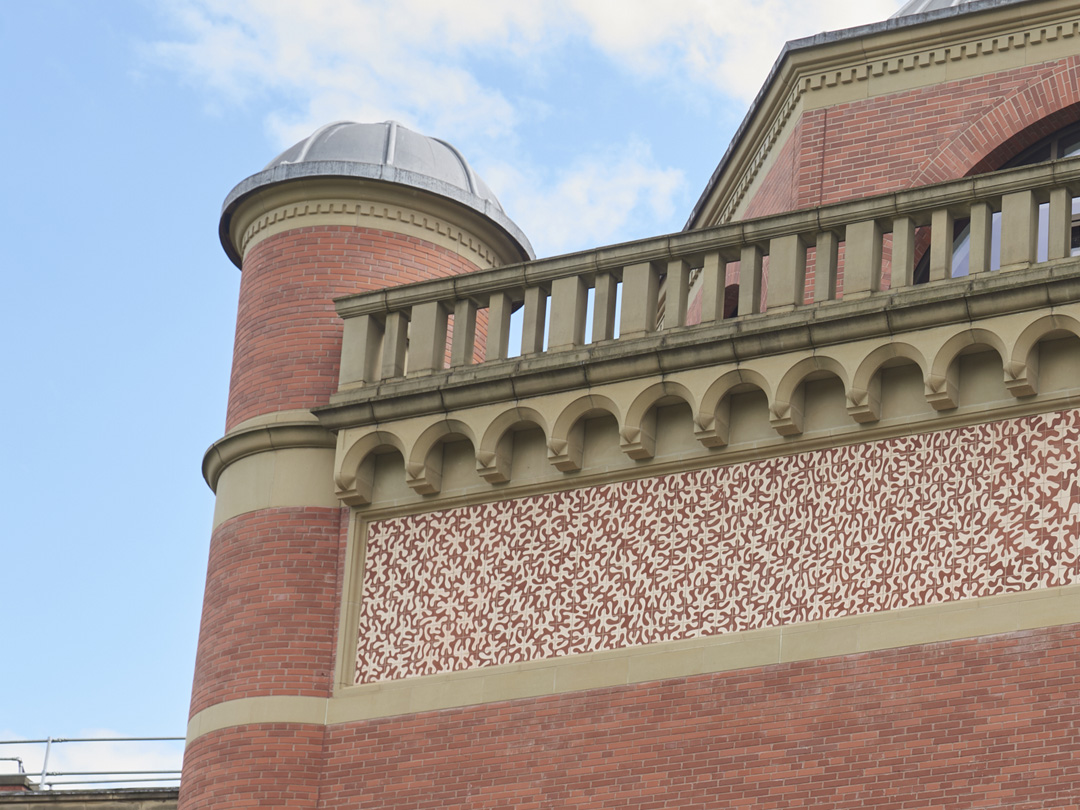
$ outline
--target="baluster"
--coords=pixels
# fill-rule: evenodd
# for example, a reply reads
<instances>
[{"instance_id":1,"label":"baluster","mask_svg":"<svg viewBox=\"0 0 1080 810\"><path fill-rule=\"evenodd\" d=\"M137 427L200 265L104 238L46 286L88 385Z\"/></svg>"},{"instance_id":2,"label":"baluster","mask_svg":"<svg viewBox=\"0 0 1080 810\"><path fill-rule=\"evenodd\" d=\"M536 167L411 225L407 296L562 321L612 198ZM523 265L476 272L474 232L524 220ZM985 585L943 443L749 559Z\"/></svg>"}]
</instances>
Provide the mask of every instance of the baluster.
<instances>
[{"instance_id":1,"label":"baluster","mask_svg":"<svg viewBox=\"0 0 1080 810\"><path fill-rule=\"evenodd\" d=\"M475 353L476 320L477 308L475 301L467 298L455 302L453 332L451 342L451 367L457 367L472 364Z\"/></svg>"},{"instance_id":2,"label":"baluster","mask_svg":"<svg viewBox=\"0 0 1080 810\"><path fill-rule=\"evenodd\" d=\"M1048 260L1064 258L1071 255L1072 207L1072 196L1068 188L1056 188L1051 190L1049 203L1048 254Z\"/></svg>"},{"instance_id":3,"label":"baluster","mask_svg":"<svg viewBox=\"0 0 1080 810\"><path fill-rule=\"evenodd\" d=\"M724 314L724 300L726 281L726 263L719 252L705 254L702 270L702 301L701 324L721 321Z\"/></svg>"},{"instance_id":4,"label":"baluster","mask_svg":"<svg viewBox=\"0 0 1080 810\"><path fill-rule=\"evenodd\" d=\"M409 323L406 313L402 311L396 311L387 314L385 322L382 359L382 366L380 372L380 379L388 379L402 376L405 371L408 328Z\"/></svg>"},{"instance_id":5,"label":"baluster","mask_svg":"<svg viewBox=\"0 0 1080 810\"><path fill-rule=\"evenodd\" d=\"M806 244L801 235L793 234L772 238L769 244L769 275L767 293L767 310L772 313L789 310L802 303L805 287Z\"/></svg>"},{"instance_id":6,"label":"baluster","mask_svg":"<svg viewBox=\"0 0 1080 810\"><path fill-rule=\"evenodd\" d=\"M614 335L617 295L617 279L612 273L597 273L594 284L594 304L592 338L592 342L612 339Z\"/></svg>"},{"instance_id":7,"label":"baluster","mask_svg":"<svg viewBox=\"0 0 1080 810\"><path fill-rule=\"evenodd\" d=\"M833 231L824 231L818 234L816 242L814 288L814 303L836 299L836 282L838 271L838 260L839 238L837 233Z\"/></svg>"},{"instance_id":8,"label":"baluster","mask_svg":"<svg viewBox=\"0 0 1080 810\"><path fill-rule=\"evenodd\" d=\"M954 247L954 219L952 211L948 209L939 209L932 212L929 280L934 281L952 278L952 263Z\"/></svg>"},{"instance_id":9,"label":"baluster","mask_svg":"<svg viewBox=\"0 0 1080 810\"><path fill-rule=\"evenodd\" d=\"M443 369L446 357L447 329L447 310L441 302L428 302L413 306L408 356L408 375L419 375Z\"/></svg>"},{"instance_id":10,"label":"baluster","mask_svg":"<svg viewBox=\"0 0 1080 810\"><path fill-rule=\"evenodd\" d=\"M750 244L743 247L740 254L739 283L739 297L738 312L740 316L761 313L761 290L763 274L763 254L761 246L757 244Z\"/></svg>"},{"instance_id":11,"label":"baluster","mask_svg":"<svg viewBox=\"0 0 1080 810\"><path fill-rule=\"evenodd\" d=\"M584 345L587 310L587 287L581 276L571 276L557 279L552 283L552 293L551 320L548 347L549 351L567 349Z\"/></svg>"},{"instance_id":12,"label":"baluster","mask_svg":"<svg viewBox=\"0 0 1080 810\"><path fill-rule=\"evenodd\" d=\"M525 293L521 355L540 353L543 349L543 344L547 303L547 291L540 286L526 288Z\"/></svg>"},{"instance_id":13,"label":"baluster","mask_svg":"<svg viewBox=\"0 0 1080 810\"><path fill-rule=\"evenodd\" d=\"M893 230L891 266L891 288L909 287L914 283L915 228L915 221L909 217L904 216L893 219Z\"/></svg>"},{"instance_id":14,"label":"baluster","mask_svg":"<svg viewBox=\"0 0 1080 810\"><path fill-rule=\"evenodd\" d=\"M355 388L377 380L379 351L383 336L383 328L375 316L365 314L359 317L345 318L339 377L339 389Z\"/></svg>"},{"instance_id":15,"label":"baluster","mask_svg":"<svg viewBox=\"0 0 1080 810\"><path fill-rule=\"evenodd\" d=\"M655 331L659 285L659 274L655 264L651 262L628 265L623 270L623 295L620 325L620 339L640 337Z\"/></svg>"},{"instance_id":16,"label":"baluster","mask_svg":"<svg viewBox=\"0 0 1080 810\"><path fill-rule=\"evenodd\" d=\"M970 215L969 258L969 275L990 271L990 267L992 247L992 227L993 213L989 204L984 202L972 203Z\"/></svg>"},{"instance_id":17,"label":"baluster","mask_svg":"<svg viewBox=\"0 0 1080 810\"><path fill-rule=\"evenodd\" d=\"M1001 268L1006 269L1011 266L1030 263L1036 260L1038 224L1038 207L1033 191L1025 190L1002 195L1002 208Z\"/></svg>"},{"instance_id":18,"label":"baluster","mask_svg":"<svg viewBox=\"0 0 1080 810\"><path fill-rule=\"evenodd\" d=\"M865 297L880 290L880 283L882 263L882 229L876 219L851 224L847 227L845 237L845 261L843 293L845 300Z\"/></svg>"},{"instance_id":19,"label":"baluster","mask_svg":"<svg viewBox=\"0 0 1080 810\"><path fill-rule=\"evenodd\" d=\"M509 294L504 292L495 292L490 295L488 307L488 326L485 355L485 361L507 359L509 346L510 321L513 308L513 302Z\"/></svg>"},{"instance_id":20,"label":"baluster","mask_svg":"<svg viewBox=\"0 0 1080 810\"><path fill-rule=\"evenodd\" d=\"M665 328L680 327L686 324L689 288L690 266L685 260L677 259L669 262L667 268L665 299Z\"/></svg>"}]
</instances>

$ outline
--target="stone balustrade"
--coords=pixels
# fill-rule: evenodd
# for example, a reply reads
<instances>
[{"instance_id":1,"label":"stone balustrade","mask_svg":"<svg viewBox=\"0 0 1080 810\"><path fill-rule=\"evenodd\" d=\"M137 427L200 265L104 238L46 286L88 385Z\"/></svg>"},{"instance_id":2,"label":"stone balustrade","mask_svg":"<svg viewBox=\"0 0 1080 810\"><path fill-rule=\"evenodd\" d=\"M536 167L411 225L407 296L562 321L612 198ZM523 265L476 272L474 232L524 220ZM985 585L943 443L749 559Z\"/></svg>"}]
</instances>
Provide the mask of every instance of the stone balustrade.
<instances>
[{"instance_id":1,"label":"stone balustrade","mask_svg":"<svg viewBox=\"0 0 1080 810\"><path fill-rule=\"evenodd\" d=\"M339 299L336 303L345 327L339 391L384 381L442 373L477 363L488 365L509 359L511 344L519 344L521 357L564 352L614 341L625 343L656 333L708 326L724 320L725 287L733 280L738 287L737 319L759 318L800 309L826 307L839 298L850 301L882 293L883 257L891 268L889 292L913 285L918 229L929 230L929 282L945 282L953 277L954 223L965 218L970 222L970 248L966 276L991 270L993 214L1001 212L1000 266L1003 271L1027 266L1037 260L1040 203L1048 203L1048 261L1070 256L1073 193L1080 183L1080 160L1067 160L687 233L678 234ZM686 326L691 283L700 272L700 324ZM486 340L481 351L476 345L478 317L486 320ZM808 251L814 268L811 303L806 282ZM523 310L517 334L511 335L511 312ZM621 307L615 306L621 284Z\"/></svg>"},{"instance_id":2,"label":"stone balustrade","mask_svg":"<svg viewBox=\"0 0 1080 810\"><path fill-rule=\"evenodd\" d=\"M1034 166L835 205L337 299L345 325L339 389L316 414L322 428L336 432L336 496L370 515L400 514L441 504L469 503L767 458L1074 407L1080 400L1080 259L1071 256L1072 197L1080 188L1080 159ZM222 459L249 452L247 433L226 438L218 449ZM967 255L954 275L957 223L968 220ZM691 301L700 296L700 322L686 324ZM913 284L917 260L927 281Z\"/></svg>"}]
</instances>

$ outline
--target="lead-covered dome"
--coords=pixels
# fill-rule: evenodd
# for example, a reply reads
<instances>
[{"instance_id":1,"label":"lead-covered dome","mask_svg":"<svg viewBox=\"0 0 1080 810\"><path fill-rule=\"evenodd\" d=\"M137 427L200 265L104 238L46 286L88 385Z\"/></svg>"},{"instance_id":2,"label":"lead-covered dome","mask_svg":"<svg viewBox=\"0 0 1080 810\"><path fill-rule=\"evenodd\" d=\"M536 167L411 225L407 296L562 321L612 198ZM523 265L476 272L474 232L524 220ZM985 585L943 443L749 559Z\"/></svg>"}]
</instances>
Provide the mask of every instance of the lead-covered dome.
<instances>
[{"instance_id":1,"label":"lead-covered dome","mask_svg":"<svg viewBox=\"0 0 1080 810\"><path fill-rule=\"evenodd\" d=\"M394 181L398 172L406 172L442 182L494 205L499 211L503 210L494 193L474 172L459 151L447 142L419 134L393 121L372 124L340 122L328 124L280 154L264 168L268 170L280 165L291 165L324 161L358 163L380 168L384 179Z\"/></svg>"},{"instance_id":2,"label":"lead-covered dome","mask_svg":"<svg viewBox=\"0 0 1080 810\"><path fill-rule=\"evenodd\" d=\"M348 177L380 181L410 187L451 199L485 215L507 233L531 259L536 255L524 234L506 215L496 196L455 147L444 141L417 133L393 121L378 123L335 122L322 127L269 162L264 170L244 180L229 193L223 205L221 231L226 250L232 252L225 238L229 217L241 201L266 186L299 179L321 177Z\"/></svg>"},{"instance_id":3,"label":"lead-covered dome","mask_svg":"<svg viewBox=\"0 0 1080 810\"><path fill-rule=\"evenodd\" d=\"M946 9L967 4L973 0L910 0L902 8L892 15L892 19Z\"/></svg>"}]
</instances>

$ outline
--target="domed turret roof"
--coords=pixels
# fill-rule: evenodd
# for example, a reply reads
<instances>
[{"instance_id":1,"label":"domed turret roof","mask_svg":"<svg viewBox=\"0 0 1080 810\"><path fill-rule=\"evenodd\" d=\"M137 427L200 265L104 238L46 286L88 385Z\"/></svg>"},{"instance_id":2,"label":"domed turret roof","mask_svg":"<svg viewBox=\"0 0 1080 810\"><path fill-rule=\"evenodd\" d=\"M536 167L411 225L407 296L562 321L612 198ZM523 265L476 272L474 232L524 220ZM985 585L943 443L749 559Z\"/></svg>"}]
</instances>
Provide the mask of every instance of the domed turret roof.
<instances>
[{"instance_id":1,"label":"domed turret roof","mask_svg":"<svg viewBox=\"0 0 1080 810\"><path fill-rule=\"evenodd\" d=\"M411 187L454 200L488 217L511 237L531 259L535 256L530 243L518 226L508 218L494 193L474 171L458 150L447 142L420 134L392 121L378 123L337 122L324 126L278 155L263 170L238 184L227 196L222 209L222 237L227 251L232 252L226 238L226 225L231 213L242 200L263 187L291 180L319 177L350 177L380 181Z\"/></svg>"},{"instance_id":2,"label":"domed turret roof","mask_svg":"<svg viewBox=\"0 0 1080 810\"><path fill-rule=\"evenodd\" d=\"M492 204L499 210L503 210L493 192L474 172L459 151L447 142L419 134L393 121L372 124L338 122L326 125L280 154L264 168L268 170L280 165L331 161L355 163L381 167L384 175L392 175L399 171L409 172L446 183Z\"/></svg>"},{"instance_id":3,"label":"domed turret roof","mask_svg":"<svg viewBox=\"0 0 1080 810\"><path fill-rule=\"evenodd\" d=\"M910 0L902 8L892 15L891 19L894 19L906 16L936 11L966 4L972 2L972 0Z\"/></svg>"}]
</instances>

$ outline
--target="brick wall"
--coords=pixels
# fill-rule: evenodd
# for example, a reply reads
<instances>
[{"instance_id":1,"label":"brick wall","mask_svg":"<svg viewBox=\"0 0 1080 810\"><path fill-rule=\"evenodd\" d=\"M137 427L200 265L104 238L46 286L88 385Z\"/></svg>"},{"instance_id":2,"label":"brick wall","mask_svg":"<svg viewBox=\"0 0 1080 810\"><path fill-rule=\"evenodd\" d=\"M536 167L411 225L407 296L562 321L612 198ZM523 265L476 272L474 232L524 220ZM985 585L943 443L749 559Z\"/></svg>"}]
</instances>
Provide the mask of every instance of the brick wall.
<instances>
[{"instance_id":1,"label":"brick wall","mask_svg":"<svg viewBox=\"0 0 1080 810\"><path fill-rule=\"evenodd\" d=\"M224 700L267 695L329 696L332 684L340 587L340 561L343 557L347 511L322 508L275 508L246 513L224 522L213 532L190 714Z\"/></svg>"},{"instance_id":2,"label":"brick wall","mask_svg":"<svg viewBox=\"0 0 1080 810\"><path fill-rule=\"evenodd\" d=\"M178 806L187 810L235 808L289 808L293 810L305 810L319 806L320 776L324 761L324 727L298 724L262 724L222 730L201 737L186 748Z\"/></svg>"},{"instance_id":3,"label":"brick wall","mask_svg":"<svg viewBox=\"0 0 1080 810\"><path fill-rule=\"evenodd\" d=\"M226 429L257 415L295 408L306 409L325 404L337 387L342 325L331 299L353 293L471 271L478 268L454 252L422 240L385 231L344 226L327 226L315 228L298 228L269 238L256 245L244 259Z\"/></svg>"},{"instance_id":4,"label":"brick wall","mask_svg":"<svg viewBox=\"0 0 1080 810\"><path fill-rule=\"evenodd\" d=\"M1027 810L1076 806L1080 801L1080 691L1076 664L1080 650L1078 625L870 653L326 727L325 748L319 748L319 729L307 726L251 726L211 733L191 744L185 757L195 777L181 787L183 808L273 806L382 809L387 808L756 808L1005 808Z\"/></svg>"},{"instance_id":5,"label":"brick wall","mask_svg":"<svg viewBox=\"0 0 1080 810\"><path fill-rule=\"evenodd\" d=\"M809 111L801 118L742 216L753 218L951 180L996 169L1025 148L1058 129L1080 119L1080 56ZM812 249L807 259L804 303L812 302L816 263ZM882 288L888 288L891 278L891 236L886 236L883 254ZM917 258L929 245L929 231L923 227L918 231ZM843 249L836 276L838 292L843 288Z\"/></svg>"},{"instance_id":6,"label":"brick wall","mask_svg":"<svg viewBox=\"0 0 1080 810\"><path fill-rule=\"evenodd\" d=\"M992 170L1045 135L1080 118L1080 56L833 106L805 113L749 205L745 217L760 216L910 188Z\"/></svg>"}]
</instances>

